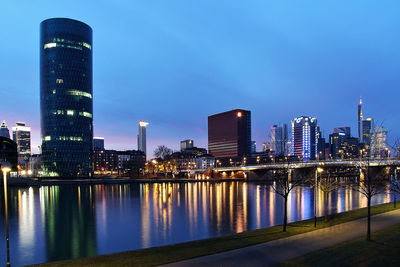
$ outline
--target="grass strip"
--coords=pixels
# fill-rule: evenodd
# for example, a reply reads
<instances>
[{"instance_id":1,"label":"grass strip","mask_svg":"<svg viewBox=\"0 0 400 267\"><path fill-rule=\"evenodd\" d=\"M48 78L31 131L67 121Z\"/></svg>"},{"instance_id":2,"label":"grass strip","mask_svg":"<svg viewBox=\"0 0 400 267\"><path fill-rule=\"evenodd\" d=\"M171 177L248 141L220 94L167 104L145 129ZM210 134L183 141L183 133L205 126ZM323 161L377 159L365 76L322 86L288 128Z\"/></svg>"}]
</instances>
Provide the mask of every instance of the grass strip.
<instances>
[{"instance_id":1,"label":"grass strip","mask_svg":"<svg viewBox=\"0 0 400 267\"><path fill-rule=\"evenodd\" d=\"M398 224L373 233L372 234L372 241L366 241L365 236L330 247L307 254L276 265L277 266L361 266L400 266L400 224Z\"/></svg>"},{"instance_id":2,"label":"grass strip","mask_svg":"<svg viewBox=\"0 0 400 267\"><path fill-rule=\"evenodd\" d=\"M367 216L367 208L363 208L337 214L331 215L329 221L325 222L323 217L318 218L317 228L313 228L314 220L312 219L291 223L288 226L287 232L282 232L282 226L277 226L260 229L227 236L199 240L171 245L110 254L84 258L54 262L42 264L39 266L137 266L153 266L170 263L193 258L217 253L245 247L295 235L359 219ZM371 208L371 214L374 215L394 210L393 203L385 203L387 204L376 205Z\"/></svg>"}]
</instances>

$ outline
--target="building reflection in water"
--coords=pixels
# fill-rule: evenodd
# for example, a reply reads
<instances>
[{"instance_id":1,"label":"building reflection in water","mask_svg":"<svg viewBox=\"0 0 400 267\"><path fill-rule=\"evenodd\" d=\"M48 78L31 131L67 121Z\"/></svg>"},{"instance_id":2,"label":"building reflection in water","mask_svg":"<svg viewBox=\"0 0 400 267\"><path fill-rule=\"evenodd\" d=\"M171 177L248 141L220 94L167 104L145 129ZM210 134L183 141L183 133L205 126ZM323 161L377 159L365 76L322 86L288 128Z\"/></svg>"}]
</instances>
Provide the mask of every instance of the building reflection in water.
<instances>
[{"instance_id":1,"label":"building reflection in water","mask_svg":"<svg viewBox=\"0 0 400 267\"><path fill-rule=\"evenodd\" d=\"M51 261L92 256L97 255L96 246L96 235L95 212L93 204L94 200L90 195L90 187L72 186L45 186L40 188L40 198L43 203L41 213L42 213L45 231L46 246L46 260Z\"/></svg>"},{"instance_id":2,"label":"building reflection in water","mask_svg":"<svg viewBox=\"0 0 400 267\"><path fill-rule=\"evenodd\" d=\"M83 257L163 245L231 234L281 224L283 220L283 198L275 193L270 185L229 181L231 182L156 183L80 186L45 186L38 188L9 188L11 259L12 265L23 265L72 258ZM290 222L314 217L314 193L312 188L298 187L289 195L288 218ZM331 192L328 197L328 205L329 213L335 213L366 206L366 200L361 193L343 188L335 192ZM4 236L4 207L0 204L0 252L5 250L5 242L1 241ZM316 192L318 217L324 215L324 192ZM372 204L390 202L393 197L388 191L384 194L374 196ZM4 264L6 260L1 258L0 264ZM0 201L4 203L3 194Z\"/></svg>"}]
</instances>

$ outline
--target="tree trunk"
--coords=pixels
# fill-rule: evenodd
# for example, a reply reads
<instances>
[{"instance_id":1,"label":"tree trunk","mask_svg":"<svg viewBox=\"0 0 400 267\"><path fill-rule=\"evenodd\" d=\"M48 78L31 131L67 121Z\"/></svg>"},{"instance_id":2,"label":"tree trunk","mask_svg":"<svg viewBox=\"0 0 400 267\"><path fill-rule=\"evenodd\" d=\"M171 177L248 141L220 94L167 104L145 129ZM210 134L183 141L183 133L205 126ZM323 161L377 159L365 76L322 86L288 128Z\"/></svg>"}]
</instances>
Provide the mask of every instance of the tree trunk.
<instances>
[{"instance_id":1,"label":"tree trunk","mask_svg":"<svg viewBox=\"0 0 400 267\"><path fill-rule=\"evenodd\" d=\"M324 192L324 208L325 218L325 222L329 221L328 220L328 192Z\"/></svg>"},{"instance_id":2,"label":"tree trunk","mask_svg":"<svg viewBox=\"0 0 400 267\"><path fill-rule=\"evenodd\" d=\"M370 241L371 239L371 214L370 210L371 206L371 196L368 196L367 199L368 207L367 224L367 241Z\"/></svg>"},{"instance_id":3,"label":"tree trunk","mask_svg":"<svg viewBox=\"0 0 400 267\"><path fill-rule=\"evenodd\" d=\"M394 192L394 208L396 208L396 194L398 193Z\"/></svg>"},{"instance_id":4,"label":"tree trunk","mask_svg":"<svg viewBox=\"0 0 400 267\"><path fill-rule=\"evenodd\" d=\"M288 196L285 196L284 199L284 215L283 228L283 232L286 232L287 224L287 202Z\"/></svg>"}]
</instances>

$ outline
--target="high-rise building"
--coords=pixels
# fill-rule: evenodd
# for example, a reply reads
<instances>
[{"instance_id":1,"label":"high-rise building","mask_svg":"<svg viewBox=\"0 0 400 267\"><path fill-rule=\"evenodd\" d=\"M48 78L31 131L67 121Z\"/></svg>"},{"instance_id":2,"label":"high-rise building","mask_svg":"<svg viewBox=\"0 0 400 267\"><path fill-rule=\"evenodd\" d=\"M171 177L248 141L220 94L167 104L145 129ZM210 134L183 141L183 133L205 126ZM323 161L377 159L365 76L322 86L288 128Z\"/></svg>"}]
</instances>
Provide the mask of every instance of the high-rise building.
<instances>
[{"instance_id":1,"label":"high-rise building","mask_svg":"<svg viewBox=\"0 0 400 267\"><path fill-rule=\"evenodd\" d=\"M283 156L288 154L287 148L288 136L288 129L287 124L283 124L280 126L276 125L272 125L270 129L271 143L271 147L275 154L275 155L279 156Z\"/></svg>"},{"instance_id":2,"label":"high-rise building","mask_svg":"<svg viewBox=\"0 0 400 267\"><path fill-rule=\"evenodd\" d=\"M180 144L180 150L183 151L189 148L193 148L194 146L194 144L193 140L189 139L187 140L181 141Z\"/></svg>"},{"instance_id":3,"label":"high-rise building","mask_svg":"<svg viewBox=\"0 0 400 267\"><path fill-rule=\"evenodd\" d=\"M255 153L256 151L256 141L252 141L251 144L251 153Z\"/></svg>"},{"instance_id":4,"label":"high-rise building","mask_svg":"<svg viewBox=\"0 0 400 267\"><path fill-rule=\"evenodd\" d=\"M18 161L21 165L25 165L21 163L29 164L28 163L28 161L31 154L31 129L28 125L27 127L24 122L18 122L17 121L16 126L12 127L13 139L17 144L18 156Z\"/></svg>"},{"instance_id":5,"label":"high-rise building","mask_svg":"<svg viewBox=\"0 0 400 267\"><path fill-rule=\"evenodd\" d=\"M325 137L324 139L320 130L319 126L317 126L317 160L325 160L326 158L326 142Z\"/></svg>"},{"instance_id":6,"label":"high-rise building","mask_svg":"<svg viewBox=\"0 0 400 267\"><path fill-rule=\"evenodd\" d=\"M362 108L362 100L360 95L360 101L358 105L358 137L360 141L361 139L361 123L363 119Z\"/></svg>"},{"instance_id":7,"label":"high-rise building","mask_svg":"<svg viewBox=\"0 0 400 267\"><path fill-rule=\"evenodd\" d=\"M333 131L333 133L341 133L345 135L346 136L351 136L351 127L345 126L341 126L343 127L335 127Z\"/></svg>"},{"instance_id":8,"label":"high-rise building","mask_svg":"<svg viewBox=\"0 0 400 267\"><path fill-rule=\"evenodd\" d=\"M208 145L209 153L217 158L228 157L234 158L235 157L241 157L250 155L251 151L251 112L246 110L238 109L233 110L213 115L208 117Z\"/></svg>"},{"instance_id":9,"label":"high-rise building","mask_svg":"<svg viewBox=\"0 0 400 267\"><path fill-rule=\"evenodd\" d=\"M0 127L0 136L8 138L10 138L9 130L5 121L4 119Z\"/></svg>"},{"instance_id":10,"label":"high-rise building","mask_svg":"<svg viewBox=\"0 0 400 267\"><path fill-rule=\"evenodd\" d=\"M92 174L91 158L93 135L93 114L92 57L92 28L86 24L75 20L64 18L52 18L42 22L40 26L40 90L42 150L42 168L45 176L81 176L86 177Z\"/></svg>"},{"instance_id":11,"label":"high-rise building","mask_svg":"<svg viewBox=\"0 0 400 267\"><path fill-rule=\"evenodd\" d=\"M373 128L373 122L372 118L367 118L367 119L362 121L362 143L364 143L364 147L366 150L368 154L370 149L371 143L371 132Z\"/></svg>"},{"instance_id":12,"label":"high-rise building","mask_svg":"<svg viewBox=\"0 0 400 267\"><path fill-rule=\"evenodd\" d=\"M377 127L373 128L372 133L371 143L370 152L370 156L373 158L383 158L387 156L388 147L387 146L387 134L388 130L382 126Z\"/></svg>"},{"instance_id":13,"label":"high-rise building","mask_svg":"<svg viewBox=\"0 0 400 267\"><path fill-rule=\"evenodd\" d=\"M294 155L300 157L305 160L313 159L317 159L317 119L311 117L301 116L291 121L292 127L292 148Z\"/></svg>"},{"instance_id":14,"label":"high-rise building","mask_svg":"<svg viewBox=\"0 0 400 267\"><path fill-rule=\"evenodd\" d=\"M142 120L139 121L138 136L138 151L143 151L146 157L146 128L149 123Z\"/></svg>"},{"instance_id":15,"label":"high-rise building","mask_svg":"<svg viewBox=\"0 0 400 267\"><path fill-rule=\"evenodd\" d=\"M93 140L93 150L96 151L104 150L105 149L104 142L104 137L94 137Z\"/></svg>"},{"instance_id":16,"label":"high-rise building","mask_svg":"<svg viewBox=\"0 0 400 267\"><path fill-rule=\"evenodd\" d=\"M338 127L334 129L333 133L329 135L329 150L331 159L346 159L357 158L359 155L359 139L355 137L351 137L350 127Z\"/></svg>"}]
</instances>

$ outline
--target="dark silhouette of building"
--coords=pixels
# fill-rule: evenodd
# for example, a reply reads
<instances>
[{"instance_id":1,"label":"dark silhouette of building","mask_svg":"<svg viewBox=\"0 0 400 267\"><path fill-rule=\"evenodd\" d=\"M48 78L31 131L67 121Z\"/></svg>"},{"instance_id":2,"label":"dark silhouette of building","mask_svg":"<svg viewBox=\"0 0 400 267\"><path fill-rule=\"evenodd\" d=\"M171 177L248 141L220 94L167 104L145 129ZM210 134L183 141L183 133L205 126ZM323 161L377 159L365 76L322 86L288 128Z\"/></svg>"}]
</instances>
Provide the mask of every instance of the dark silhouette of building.
<instances>
[{"instance_id":1,"label":"dark silhouette of building","mask_svg":"<svg viewBox=\"0 0 400 267\"><path fill-rule=\"evenodd\" d=\"M8 162L10 163L13 170L17 170L18 159L17 146L16 142L8 138L1 136L0 137L0 163L3 162Z\"/></svg>"},{"instance_id":2,"label":"dark silhouette of building","mask_svg":"<svg viewBox=\"0 0 400 267\"><path fill-rule=\"evenodd\" d=\"M208 144L209 154L210 154L218 158L227 157L243 157L251 154L251 112L246 110L237 109L213 115L208 117Z\"/></svg>"},{"instance_id":3,"label":"dark silhouette of building","mask_svg":"<svg viewBox=\"0 0 400 267\"><path fill-rule=\"evenodd\" d=\"M350 137L350 127L347 127L349 131L338 132L334 130L334 133L329 135L329 140L330 154L332 159L346 159L357 158L359 155L359 139L355 137Z\"/></svg>"},{"instance_id":4,"label":"dark silhouette of building","mask_svg":"<svg viewBox=\"0 0 400 267\"><path fill-rule=\"evenodd\" d=\"M94 137L93 140L93 149L94 151L99 150L103 150L105 149L104 142L104 138L102 137Z\"/></svg>"},{"instance_id":5,"label":"dark silhouette of building","mask_svg":"<svg viewBox=\"0 0 400 267\"><path fill-rule=\"evenodd\" d=\"M91 157L93 133L92 68L92 29L86 24L75 20L64 18L54 18L43 21L40 26L40 90L42 149L42 165L45 176L89 176L91 172Z\"/></svg>"}]
</instances>

